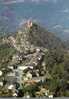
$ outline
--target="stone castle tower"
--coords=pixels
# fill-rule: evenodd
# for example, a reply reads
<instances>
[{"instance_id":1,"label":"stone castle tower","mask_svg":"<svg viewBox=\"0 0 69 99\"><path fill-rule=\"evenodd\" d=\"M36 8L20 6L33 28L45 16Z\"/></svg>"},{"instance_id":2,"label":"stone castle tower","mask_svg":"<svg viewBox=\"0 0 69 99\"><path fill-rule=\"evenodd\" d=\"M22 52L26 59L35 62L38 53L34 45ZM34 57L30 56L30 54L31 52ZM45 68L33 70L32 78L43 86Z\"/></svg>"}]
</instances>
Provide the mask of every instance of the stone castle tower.
<instances>
[{"instance_id":1,"label":"stone castle tower","mask_svg":"<svg viewBox=\"0 0 69 99\"><path fill-rule=\"evenodd\" d=\"M33 24L31 20L28 20L27 23L27 27L30 28L31 28Z\"/></svg>"}]
</instances>

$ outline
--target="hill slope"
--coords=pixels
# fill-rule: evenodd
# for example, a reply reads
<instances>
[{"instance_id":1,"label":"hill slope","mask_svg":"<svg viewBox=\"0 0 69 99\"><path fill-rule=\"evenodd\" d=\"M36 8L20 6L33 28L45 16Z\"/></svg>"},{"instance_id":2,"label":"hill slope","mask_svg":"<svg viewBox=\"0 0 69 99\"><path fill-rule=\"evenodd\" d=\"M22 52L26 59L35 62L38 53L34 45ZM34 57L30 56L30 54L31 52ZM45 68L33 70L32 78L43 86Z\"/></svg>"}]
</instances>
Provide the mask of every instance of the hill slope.
<instances>
[{"instance_id":1,"label":"hill slope","mask_svg":"<svg viewBox=\"0 0 69 99\"><path fill-rule=\"evenodd\" d=\"M16 44L18 47L19 45L22 50L24 50L22 49L26 47L27 48L28 47L29 49L32 45L38 47L36 46L50 49L59 48L63 48L64 46L61 40L52 33L48 32L46 29L35 23L31 22L31 24L30 28L28 25L30 25L30 23L23 24L25 25L23 26L22 26L18 32L17 34L16 32Z\"/></svg>"},{"instance_id":2,"label":"hill slope","mask_svg":"<svg viewBox=\"0 0 69 99\"><path fill-rule=\"evenodd\" d=\"M51 33L47 31L43 28L37 24L30 21L27 22L27 23L22 26L23 27L19 29L15 36L1 37L0 40L1 41L0 48L0 81L4 82L2 83L7 82L1 86L3 87L0 86L0 96L13 96L14 92L15 94L14 90L17 90L16 96L21 97L21 96L23 97L28 91L30 96L31 97L36 97L40 95L48 97L51 93L53 97L54 96L69 96L68 86L69 82L69 77L68 72L69 68L69 55L67 51L65 54L64 50L60 50L64 47L61 41L55 36ZM8 88L10 86L11 83L13 86L12 90L11 88L11 94ZM48 95L46 95L46 91L49 90ZM35 93L38 92L39 94L37 94ZM41 94L40 94L41 92L43 93ZM49 50L50 49L52 50Z\"/></svg>"}]
</instances>

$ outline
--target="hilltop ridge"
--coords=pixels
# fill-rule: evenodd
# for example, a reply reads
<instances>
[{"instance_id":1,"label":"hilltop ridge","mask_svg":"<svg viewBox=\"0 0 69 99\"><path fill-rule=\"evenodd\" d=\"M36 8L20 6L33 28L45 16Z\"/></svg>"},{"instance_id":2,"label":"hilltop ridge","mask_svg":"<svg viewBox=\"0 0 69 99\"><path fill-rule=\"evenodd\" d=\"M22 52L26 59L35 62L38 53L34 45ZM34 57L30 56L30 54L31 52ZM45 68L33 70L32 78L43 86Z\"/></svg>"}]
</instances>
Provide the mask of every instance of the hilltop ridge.
<instances>
[{"instance_id":1,"label":"hilltop ridge","mask_svg":"<svg viewBox=\"0 0 69 99\"><path fill-rule=\"evenodd\" d=\"M26 49L24 50L29 50L27 49L34 47L32 46L37 47L41 47L50 49L54 49L60 47L60 48L64 48L64 45L61 40L52 33L48 32L45 28L42 27L38 24L32 21L27 21L17 32L15 38L13 37L9 37L12 42L13 42L14 46L15 46L22 51L22 50Z\"/></svg>"}]
</instances>

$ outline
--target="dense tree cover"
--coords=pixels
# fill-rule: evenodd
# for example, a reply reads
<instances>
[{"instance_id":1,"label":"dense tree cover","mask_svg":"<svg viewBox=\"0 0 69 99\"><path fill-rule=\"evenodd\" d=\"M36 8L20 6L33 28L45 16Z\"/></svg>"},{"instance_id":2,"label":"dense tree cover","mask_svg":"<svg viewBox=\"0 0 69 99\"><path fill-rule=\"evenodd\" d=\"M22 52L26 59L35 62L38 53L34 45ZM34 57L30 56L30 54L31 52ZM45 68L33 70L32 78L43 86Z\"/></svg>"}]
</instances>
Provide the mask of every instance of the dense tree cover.
<instances>
[{"instance_id":1,"label":"dense tree cover","mask_svg":"<svg viewBox=\"0 0 69 99\"><path fill-rule=\"evenodd\" d=\"M69 53L66 52L66 53L60 49L54 49L56 50L51 50L47 52L45 57L46 65L46 71L48 71L51 76L51 80L50 78L47 82L47 84L49 88L54 94L54 96L69 96L69 86L68 88L69 84L68 81L69 83L69 72L68 74L69 70Z\"/></svg>"},{"instance_id":2,"label":"dense tree cover","mask_svg":"<svg viewBox=\"0 0 69 99\"><path fill-rule=\"evenodd\" d=\"M47 30L38 24L37 23L33 23L33 25L30 30L29 33L30 38L29 36L29 38L30 42L34 44L34 45L41 46L45 47L46 48L52 49L60 47L61 49L63 47L64 49L64 45L60 39L53 34L55 33L52 33ZM57 47L57 45L58 45L58 46Z\"/></svg>"},{"instance_id":3,"label":"dense tree cover","mask_svg":"<svg viewBox=\"0 0 69 99\"><path fill-rule=\"evenodd\" d=\"M3 78L6 74L7 73L11 71L8 69L8 67L14 53L16 52L14 48L13 48L8 44L3 44L1 45L0 46L0 70L4 71L3 72L3 76L2 74Z\"/></svg>"},{"instance_id":4,"label":"dense tree cover","mask_svg":"<svg viewBox=\"0 0 69 99\"><path fill-rule=\"evenodd\" d=\"M32 85L28 85L24 84L23 86L22 84L22 89L18 89L19 93L18 92L18 96L22 95L21 96L27 95L27 94L31 96L32 97L36 97L36 92L40 90L38 85L36 84ZM20 92L21 90L22 94Z\"/></svg>"},{"instance_id":5,"label":"dense tree cover","mask_svg":"<svg viewBox=\"0 0 69 99\"><path fill-rule=\"evenodd\" d=\"M13 48L8 44L4 44L0 46L0 68L2 64L2 68L5 62L6 65L8 63L15 52L15 49Z\"/></svg>"}]
</instances>

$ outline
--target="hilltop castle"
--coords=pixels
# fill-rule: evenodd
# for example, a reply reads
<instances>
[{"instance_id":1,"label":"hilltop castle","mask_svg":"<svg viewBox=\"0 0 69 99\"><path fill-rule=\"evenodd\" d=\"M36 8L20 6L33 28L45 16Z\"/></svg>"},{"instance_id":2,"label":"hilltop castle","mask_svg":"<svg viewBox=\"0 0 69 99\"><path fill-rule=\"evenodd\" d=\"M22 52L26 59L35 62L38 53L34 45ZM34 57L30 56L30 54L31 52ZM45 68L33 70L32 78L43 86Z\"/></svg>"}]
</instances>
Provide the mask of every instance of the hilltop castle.
<instances>
[{"instance_id":1,"label":"hilltop castle","mask_svg":"<svg viewBox=\"0 0 69 99\"><path fill-rule=\"evenodd\" d=\"M28 28L31 28L33 24L31 20L28 20L26 24Z\"/></svg>"}]
</instances>

